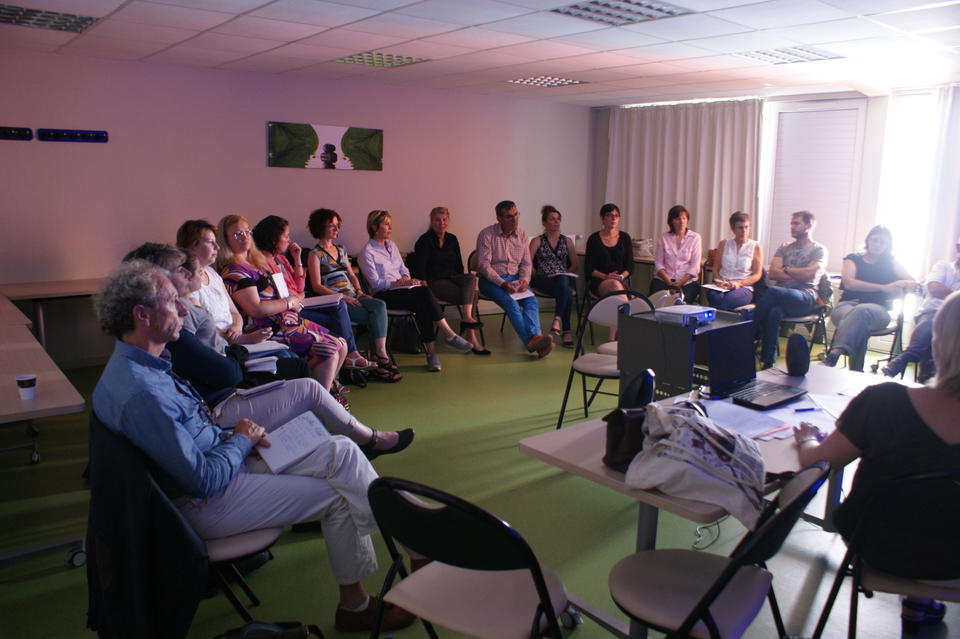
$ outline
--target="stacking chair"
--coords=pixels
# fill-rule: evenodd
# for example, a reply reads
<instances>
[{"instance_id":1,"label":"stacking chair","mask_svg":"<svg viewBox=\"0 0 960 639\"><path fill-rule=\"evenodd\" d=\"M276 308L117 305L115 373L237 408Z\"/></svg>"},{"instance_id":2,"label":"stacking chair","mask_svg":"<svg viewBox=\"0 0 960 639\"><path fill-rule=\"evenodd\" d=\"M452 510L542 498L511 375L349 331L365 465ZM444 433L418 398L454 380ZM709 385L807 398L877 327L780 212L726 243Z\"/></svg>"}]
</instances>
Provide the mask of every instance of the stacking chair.
<instances>
[{"instance_id":1,"label":"stacking chair","mask_svg":"<svg viewBox=\"0 0 960 639\"><path fill-rule=\"evenodd\" d=\"M827 336L826 317L830 314L831 307L830 303L833 293L832 287L828 274L822 274L817 289L820 301L809 315L782 317L780 323L781 327L793 328L799 325L804 327L810 335L809 346L811 354L815 344L820 343L826 351L828 347Z\"/></svg>"},{"instance_id":2,"label":"stacking chair","mask_svg":"<svg viewBox=\"0 0 960 639\"><path fill-rule=\"evenodd\" d=\"M604 352L586 353L583 344L585 333L589 325L595 323L608 328L617 326L619 307L625 303L621 297L625 295L630 297L629 304L631 313L650 311L655 310L648 298L639 292L627 290L610 292L593 302L586 313L585 320L581 320L578 326L574 353L557 423L558 430L562 425L569 396L575 374L580 374L585 419L589 417L588 408L598 394L616 396L617 394L599 390L605 380L620 379L615 342L599 346ZM588 398L587 377L598 380Z\"/></svg>"},{"instance_id":3,"label":"stacking chair","mask_svg":"<svg viewBox=\"0 0 960 639\"><path fill-rule=\"evenodd\" d=\"M474 274L480 277L478 270L478 259L476 254L476 250L472 250L468 256L467 263L467 269L469 273ZM500 330L502 333L504 328L506 319L506 314L502 309L497 312L487 314L491 315L502 314ZM492 301L489 297L485 296L482 292L478 292L479 300ZM480 331L481 342L485 343L485 339L483 335L483 330L481 326ZM478 307L475 311L476 318L479 320L481 315Z\"/></svg>"},{"instance_id":4,"label":"stacking chair","mask_svg":"<svg viewBox=\"0 0 960 639\"><path fill-rule=\"evenodd\" d=\"M160 487L160 482L169 485L172 481L127 439L110 431L91 411L89 428L91 497L86 546L89 556L87 567L90 596L89 625L103 636L177 637L186 635L200 599L206 596L211 569L225 595L245 622L252 621L252 616L230 587L228 580L233 577L255 607L259 601L236 567L235 562L268 549L283 532L279 527L256 530L219 539L202 540Z\"/></svg>"},{"instance_id":5,"label":"stacking chair","mask_svg":"<svg viewBox=\"0 0 960 639\"><path fill-rule=\"evenodd\" d=\"M549 637L561 639L558 619L568 607L567 596L562 583L555 573L539 563L531 548L510 525L477 506L447 493L403 479L381 477L372 482L368 491L369 501L389 551L391 562L381 592L381 600L403 608L421 618L429 637L436 639L435 623L467 636L492 639ZM407 573L398 544L433 560L412 574ZM378 638L383 611L381 607L371 635ZM401 580L394 584L398 573Z\"/></svg>"},{"instance_id":6,"label":"stacking chair","mask_svg":"<svg viewBox=\"0 0 960 639\"><path fill-rule=\"evenodd\" d=\"M797 473L765 508L754 532L748 532L729 557L682 549L649 550L629 555L614 566L609 576L609 587L615 603L634 621L663 632L670 638L735 639L741 636L762 608L765 598L769 600L779 638L787 637L772 585L773 575L766 569L766 562L776 554L805 508L828 476L829 468L823 461Z\"/></svg>"},{"instance_id":7,"label":"stacking chair","mask_svg":"<svg viewBox=\"0 0 960 639\"><path fill-rule=\"evenodd\" d=\"M960 524L960 471L923 473L892 481L875 489L847 542L848 550L840 566L814 633L814 639L821 636L844 578L852 577L848 631L848 638L856 638L857 610L860 593L870 598L876 592L896 593L910 597L960 602L960 555L956 550L956 532ZM909 543L911 556L927 565L940 565L940 574L919 575L900 575L883 570L884 566L872 565L864 559L864 555L882 558L893 552L904 553L903 543ZM917 629L904 621L904 631L910 634ZM880 531L897 538L888 540Z\"/></svg>"}]
</instances>

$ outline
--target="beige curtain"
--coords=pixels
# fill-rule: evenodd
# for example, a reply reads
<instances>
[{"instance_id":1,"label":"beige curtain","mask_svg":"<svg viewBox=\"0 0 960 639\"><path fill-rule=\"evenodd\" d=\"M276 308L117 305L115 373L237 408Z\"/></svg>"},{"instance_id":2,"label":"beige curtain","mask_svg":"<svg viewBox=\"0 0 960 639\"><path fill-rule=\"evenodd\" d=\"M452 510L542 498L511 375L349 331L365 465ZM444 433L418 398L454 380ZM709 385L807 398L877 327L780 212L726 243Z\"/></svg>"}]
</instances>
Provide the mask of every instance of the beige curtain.
<instances>
[{"instance_id":1,"label":"beige curtain","mask_svg":"<svg viewBox=\"0 0 960 639\"><path fill-rule=\"evenodd\" d=\"M925 258L925 264L929 266L939 260L950 260L956 257L956 246L960 240L960 149L960 83L939 88L937 92L939 119L938 142L934 159L934 174L931 178L931 190L930 207L933 232L928 234Z\"/></svg>"},{"instance_id":2,"label":"beige curtain","mask_svg":"<svg viewBox=\"0 0 960 639\"><path fill-rule=\"evenodd\" d=\"M690 228L702 235L704 255L722 239L730 236L727 220L734 211L740 210L753 215L756 238L756 223L762 101L758 99L737 100L615 109L610 116L606 201L616 203L622 211L621 228L635 238L656 238L666 230L666 213L672 205L682 204L691 212Z\"/></svg>"}]
</instances>

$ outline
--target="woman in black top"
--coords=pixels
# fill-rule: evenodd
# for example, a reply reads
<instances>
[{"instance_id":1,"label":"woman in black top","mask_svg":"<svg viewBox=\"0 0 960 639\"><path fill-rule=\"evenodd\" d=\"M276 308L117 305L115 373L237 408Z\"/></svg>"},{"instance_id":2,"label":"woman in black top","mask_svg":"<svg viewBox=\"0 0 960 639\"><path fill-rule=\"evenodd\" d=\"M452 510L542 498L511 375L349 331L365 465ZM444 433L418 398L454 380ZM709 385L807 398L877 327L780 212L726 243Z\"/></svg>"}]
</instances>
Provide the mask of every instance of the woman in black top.
<instances>
[{"instance_id":1,"label":"woman in black top","mask_svg":"<svg viewBox=\"0 0 960 639\"><path fill-rule=\"evenodd\" d=\"M602 225L601 230L592 234L587 240L585 260L585 273L589 279L588 283L590 291L597 297L611 291L627 289L633 266L631 237L626 233L618 229L621 215L619 209L615 204L607 203L600 210Z\"/></svg>"},{"instance_id":2,"label":"woman in black top","mask_svg":"<svg viewBox=\"0 0 960 639\"><path fill-rule=\"evenodd\" d=\"M898 263L892 255L893 238L891 233L885 226L875 226L869 231L865 241L865 251L858 253L851 253L844 258L842 269L842 299L829 316L831 321L837 328L831 350L822 362L826 366L835 366L840 356L845 354L850 357L850 370L862 371L870 332L885 328L890 322L889 310L895 297L902 296L905 291L916 289L917 284L903 266Z\"/></svg>"},{"instance_id":3,"label":"woman in black top","mask_svg":"<svg viewBox=\"0 0 960 639\"><path fill-rule=\"evenodd\" d=\"M428 286L439 300L462 307L461 331L464 337L473 344L473 353L483 355L491 354L479 341L475 329L481 325L473 314L478 300L477 275L465 273L459 244L456 236L446 231L449 223L449 210L445 207L436 207L430 211L430 229L422 235L416 242L410 265L411 274L416 278L425 280Z\"/></svg>"}]
</instances>

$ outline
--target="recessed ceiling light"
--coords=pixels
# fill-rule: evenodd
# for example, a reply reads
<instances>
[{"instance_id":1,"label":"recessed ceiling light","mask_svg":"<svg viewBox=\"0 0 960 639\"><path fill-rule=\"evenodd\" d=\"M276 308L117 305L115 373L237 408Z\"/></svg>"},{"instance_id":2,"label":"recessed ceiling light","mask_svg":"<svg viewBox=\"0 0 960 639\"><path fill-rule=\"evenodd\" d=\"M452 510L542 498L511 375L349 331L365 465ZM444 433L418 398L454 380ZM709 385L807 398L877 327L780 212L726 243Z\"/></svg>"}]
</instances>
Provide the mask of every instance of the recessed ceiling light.
<instances>
[{"instance_id":1,"label":"recessed ceiling light","mask_svg":"<svg viewBox=\"0 0 960 639\"><path fill-rule=\"evenodd\" d=\"M429 61L428 59L384 53L364 52L336 59L335 62L388 68L392 68Z\"/></svg>"},{"instance_id":2,"label":"recessed ceiling light","mask_svg":"<svg viewBox=\"0 0 960 639\"><path fill-rule=\"evenodd\" d=\"M522 78L510 80L507 82L527 86L550 88L582 84L588 83L584 81L548 76L538 76L536 77Z\"/></svg>"},{"instance_id":3,"label":"recessed ceiling light","mask_svg":"<svg viewBox=\"0 0 960 639\"><path fill-rule=\"evenodd\" d=\"M773 65L787 64L843 58L841 55L808 47L786 47L772 50L761 50L748 52L734 53L733 55L744 58L761 61Z\"/></svg>"},{"instance_id":4,"label":"recessed ceiling light","mask_svg":"<svg viewBox=\"0 0 960 639\"><path fill-rule=\"evenodd\" d=\"M690 10L665 3L645 0L592 0L563 7L556 8L551 11L565 15L616 26L620 26L692 13Z\"/></svg>"},{"instance_id":5,"label":"recessed ceiling light","mask_svg":"<svg viewBox=\"0 0 960 639\"><path fill-rule=\"evenodd\" d=\"M99 18L58 12L26 8L13 5L0 4L0 23L61 31L66 31L80 33L96 22Z\"/></svg>"}]
</instances>

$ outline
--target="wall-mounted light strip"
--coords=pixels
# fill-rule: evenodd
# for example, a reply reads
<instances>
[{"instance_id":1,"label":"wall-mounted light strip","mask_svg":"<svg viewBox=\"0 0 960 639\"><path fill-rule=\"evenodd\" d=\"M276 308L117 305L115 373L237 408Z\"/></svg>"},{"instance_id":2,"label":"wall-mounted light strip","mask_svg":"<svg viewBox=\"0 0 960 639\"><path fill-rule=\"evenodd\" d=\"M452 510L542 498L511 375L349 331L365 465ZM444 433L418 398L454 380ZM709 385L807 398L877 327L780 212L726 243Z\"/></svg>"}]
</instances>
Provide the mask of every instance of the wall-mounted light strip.
<instances>
[{"instance_id":1,"label":"wall-mounted light strip","mask_svg":"<svg viewBox=\"0 0 960 639\"><path fill-rule=\"evenodd\" d=\"M37 139L41 141L80 142L104 143L108 142L108 131L84 130L44 129L37 129Z\"/></svg>"},{"instance_id":2,"label":"wall-mounted light strip","mask_svg":"<svg viewBox=\"0 0 960 639\"><path fill-rule=\"evenodd\" d=\"M16 127L0 126L0 140L13 140L28 141L33 139L33 134L31 128Z\"/></svg>"}]
</instances>

